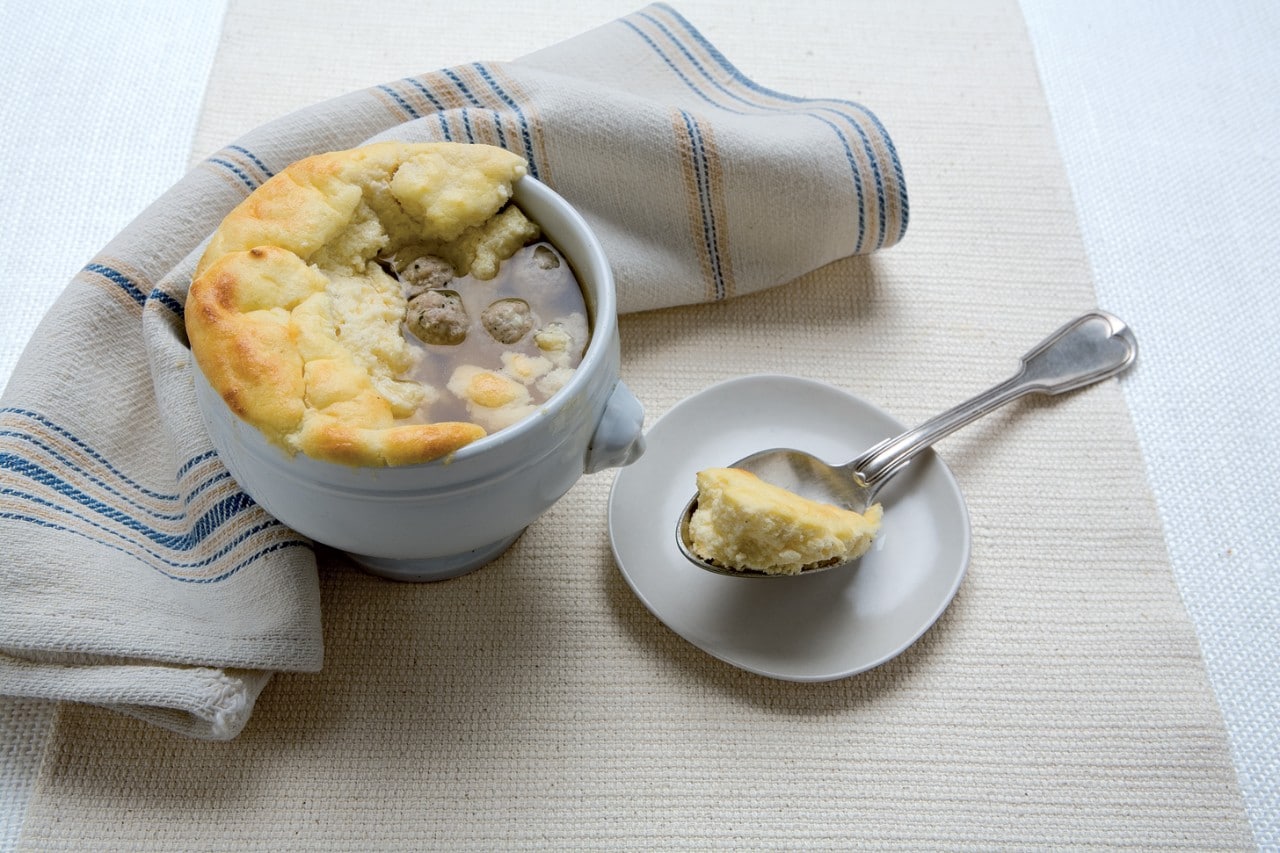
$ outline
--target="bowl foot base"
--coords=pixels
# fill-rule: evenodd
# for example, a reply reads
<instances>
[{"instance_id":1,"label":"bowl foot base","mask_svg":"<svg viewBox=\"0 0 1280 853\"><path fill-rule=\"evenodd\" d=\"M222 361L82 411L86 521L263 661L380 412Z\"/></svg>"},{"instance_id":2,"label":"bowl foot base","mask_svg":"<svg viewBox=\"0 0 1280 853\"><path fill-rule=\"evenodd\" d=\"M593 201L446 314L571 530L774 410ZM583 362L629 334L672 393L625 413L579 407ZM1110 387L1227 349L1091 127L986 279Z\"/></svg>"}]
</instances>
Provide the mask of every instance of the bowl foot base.
<instances>
[{"instance_id":1,"label":"bowl foot base","mask_svg":"<svg viewBox=\"0 0 1280 853\"><path fill-rule=\"evenodd\" d=\"M514 535L476 549L440 557L398 559L347 553L351 558L367 572L391 580L407 582L428 582L445 580L463 575L482 567L497 558L509 548L522 534L523 529Z\"/></svg>"}]
</instances>

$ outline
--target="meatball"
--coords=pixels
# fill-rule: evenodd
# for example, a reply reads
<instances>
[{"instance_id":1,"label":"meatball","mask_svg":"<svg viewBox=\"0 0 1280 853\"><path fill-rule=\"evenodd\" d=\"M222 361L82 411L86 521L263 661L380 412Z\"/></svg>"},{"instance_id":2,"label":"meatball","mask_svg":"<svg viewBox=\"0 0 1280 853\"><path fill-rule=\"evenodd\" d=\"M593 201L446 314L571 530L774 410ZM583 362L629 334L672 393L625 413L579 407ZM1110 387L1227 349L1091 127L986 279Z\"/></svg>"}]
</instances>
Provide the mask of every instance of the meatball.
<instances>
[{"instance_id":1,"label":"meatball","mask_svg":"<svg viewBox=\"0 0 1280 853\"><path fill-rule=\"evenodd\" d=\"M545 245L538 245L533 252L533 259L537 267L543 270L548 270L560 267L560 259L552 249Z\"/></svg>"},{"instance_id":2,"label":"meatball","mask_svg":"<svg viewBox=\"0 0 1280 853\"><path fill-rule=\"evenodd\" d=\"M522 299L508 298L491 303L482 313L481 320L484 327L494 339L504 344L513 344L525 336L533 326L533 318L529 304Z\"/></svg>"},{"instance_id":3,"label":"meatball","mask_svg":"<svg viewBox=\"0 0 1280 853\"><path fill-rule=\"evenodd\" d=\"M399 277L406 287L408 297L412 299L426 290L445 288L455 277L453 269L449 262L440 257L428 254L416 258L399 271Z\"/></svg>"},{"instance_id":4,"label":"meatball","mask_svg":"<svg viewBox=\"0 0 1280 853\"><path fill-rule=\"evenodd\" d=\"M409 301L406 317L406 323L410 331L425 343L447 345L460 344L466 336L470 320L460 296L456 291L435 289L423 292Z\"/></svg>"}]
</instances>

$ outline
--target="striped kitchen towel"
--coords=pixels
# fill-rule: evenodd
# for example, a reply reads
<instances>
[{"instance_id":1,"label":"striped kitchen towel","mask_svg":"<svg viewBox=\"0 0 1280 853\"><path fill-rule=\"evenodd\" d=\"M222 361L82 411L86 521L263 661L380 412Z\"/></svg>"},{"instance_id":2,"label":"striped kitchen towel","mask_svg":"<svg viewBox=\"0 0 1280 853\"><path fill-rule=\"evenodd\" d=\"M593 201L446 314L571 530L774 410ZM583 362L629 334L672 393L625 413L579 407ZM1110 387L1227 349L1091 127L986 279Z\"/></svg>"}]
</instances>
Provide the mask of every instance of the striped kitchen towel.
<instances>
[{"instance_id":1,"label":"striped kitchen towel","mask_svg":"<svg viewBox=\"0 0 1280 853\"><path fill-rule=\"evenodd\" d=\"M381 139L473 141L503 146L527 158L529 171L575 204L595 229L615 269L621 311L636 311L724 299L780 285L836 259L892 246L907 229L907 202L902 170L885 129L871 112L852 101L802 99L762 88L745 77L676 11L661 3L514 62L480 62L388 83L319 104L266 125L205 160L151 206L73 279L26 350L0 402L0 693L102 704L196 737L226 739L240 732L272 671L317 671L322 661L317 565L309 542L276 522L242 493L213 452L196 407L181 316L197 251L225 214L261 183L300 157Z\"/></svg>"}]
</instances>

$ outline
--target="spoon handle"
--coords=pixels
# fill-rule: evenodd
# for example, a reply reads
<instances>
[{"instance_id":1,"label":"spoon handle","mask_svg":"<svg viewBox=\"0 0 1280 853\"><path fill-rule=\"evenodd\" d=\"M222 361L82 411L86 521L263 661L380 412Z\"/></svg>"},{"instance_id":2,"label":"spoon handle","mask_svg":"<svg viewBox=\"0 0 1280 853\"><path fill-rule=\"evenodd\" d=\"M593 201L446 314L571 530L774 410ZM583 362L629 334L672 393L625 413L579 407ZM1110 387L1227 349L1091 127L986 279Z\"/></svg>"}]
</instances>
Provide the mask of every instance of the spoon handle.
<instances>
[{"instance_id":1,"label":"spoon handle","mask_svg":"<svg viewBox=\"0 0 1280 853\"><path fill-rule=\"evenodd\" d=\"M894 473L919 453L960 428L1023 396L1034 393L1053 395L1077 389L1117 374L1133 363L1137 354L1137 341L1132 331L1120 318L1096 309L1064 325L1023 356L1019 371L1008 379L904 433L881 442L846 466L865 486L873 488Z\"/></svg>"}]
</instances>

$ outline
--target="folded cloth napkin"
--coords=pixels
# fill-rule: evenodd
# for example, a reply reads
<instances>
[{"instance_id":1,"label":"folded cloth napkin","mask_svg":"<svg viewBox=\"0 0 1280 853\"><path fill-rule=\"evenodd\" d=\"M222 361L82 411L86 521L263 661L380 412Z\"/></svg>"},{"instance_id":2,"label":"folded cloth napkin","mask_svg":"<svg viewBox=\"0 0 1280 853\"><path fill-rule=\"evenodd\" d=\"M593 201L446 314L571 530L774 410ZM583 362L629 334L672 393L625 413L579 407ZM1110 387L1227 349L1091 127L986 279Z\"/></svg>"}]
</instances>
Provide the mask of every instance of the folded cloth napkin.
<instances>
[{"instance_id":1,"label":"folded cloth napkin","mask_svg":"<svg viewBox=\"0 0 1280 853\"><path fill-rule=\"evenodd\" d=\"M301 157L381 139L473 141L500 145L526 157L530 172L576 205L596 231L616 271L621 311L634 311L716 300L780 285L833 260L890 246L901 238L908 222L902 170L886 131L868 109L849 101L800 99L750 82L677 12L661 3L514 62L479 62L388 83L319 104L264 126L202 162L139 217L72 280L25 350L0 404L0 694L98 703L193 736L228 740L241 730L272 671L317 671L323 659L316 561L310 542L273 520L238 488L213 451L197 410L182 318L185 295L200 247L230 209L274 173Z\"/></svg>"}]
</instances>

